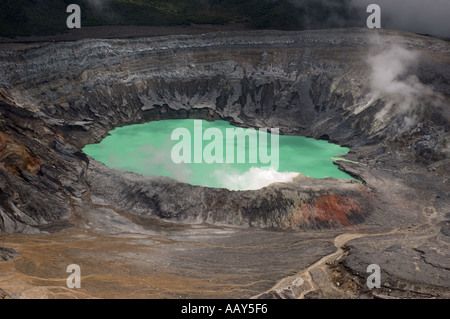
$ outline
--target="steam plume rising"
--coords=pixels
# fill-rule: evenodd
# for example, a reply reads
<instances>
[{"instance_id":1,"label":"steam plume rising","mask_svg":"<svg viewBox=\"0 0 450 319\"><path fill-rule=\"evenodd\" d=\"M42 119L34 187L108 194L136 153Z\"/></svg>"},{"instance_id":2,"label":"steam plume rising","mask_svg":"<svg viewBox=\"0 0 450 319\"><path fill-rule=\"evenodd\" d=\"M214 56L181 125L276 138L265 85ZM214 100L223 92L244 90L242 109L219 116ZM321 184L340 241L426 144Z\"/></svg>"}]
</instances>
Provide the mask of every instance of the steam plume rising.
<instances>
[{"instance_id":1,"label":"steam plume rising","mask_svg":"<svg viewBox=\"0 0 450 319\"><path fill-rule=\"evenodd\" d=\"M368 62L371 68L371 73L370 84L372 91L372 101L380 99L384 101L385 105L381 111L376 115L376 119L382 121L388 117L397 116L403 116L405 124L412 124L420 119L427 107L442 105L442 96L431 87L420 82L419 78L412 72L418 64L420 60L420 55L417 51L408 50L395 44L394 46L386 47L376 54L369 57Z\"/></svg>"}]
</instances>

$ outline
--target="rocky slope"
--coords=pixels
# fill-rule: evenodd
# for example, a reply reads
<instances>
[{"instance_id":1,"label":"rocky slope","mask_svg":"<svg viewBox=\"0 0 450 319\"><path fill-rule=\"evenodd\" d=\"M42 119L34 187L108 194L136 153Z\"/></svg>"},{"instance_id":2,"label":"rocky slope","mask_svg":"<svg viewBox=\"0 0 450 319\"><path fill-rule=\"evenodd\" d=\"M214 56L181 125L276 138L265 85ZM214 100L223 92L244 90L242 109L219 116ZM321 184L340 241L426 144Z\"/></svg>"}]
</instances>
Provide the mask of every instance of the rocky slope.
<instances>
[{"instance_id":1,"label":"rocky slope","mask_svg":"<svg viewBox=\"0 0 450 319\"><path fill-rule=\"evenodd\" d=\"M381 292L387 296L394 288L400 296L447 296L450 276L446 262L448 258L449 148L450 44L446 42L406 33L383 31L376 34L368 30L347 29L322 31L288 32L264 31L215 33L120 40L87 39L75 42L23 44L2 44L0 57L0 231L6 233L32 233L51 232L69 227L89 227L89 217L80 218L80 212L92 212L107 207L126 212L129 218L156 218L192 224L202 223L276 230L315 230L320 233L327 229L340 232L358 231L371 236L348 243L350 250L334 256L334 267L319 265L328 279L318 279L314 289L307 290L279 287L263 296L271 296L335 296L328 287L333 276L343 277L349 285L335 289L342 294L349 287L352 296L366 293L358 277L367 257L390 254L395 263L383 262L382 270L391 290ZM81 153L83 145L100 141L113 127L168 118L224 119L236 125L255 127L279 127L284 134L299 134L328 140L353 148L346 158L352 162L338 161L340 167L360 179L363 183L332 179L318 180L300 177L291 183L273 185L257 191L235 192L191 186L163 178L145 177L108 168ZM415 64L399 77L422 93L413 95L415 108L402 113L394 108L410 96L403 95L392 105L399 95L373 94L374 67L369 57L398 45L420 54Z\"/></svg>"}]
</instances>

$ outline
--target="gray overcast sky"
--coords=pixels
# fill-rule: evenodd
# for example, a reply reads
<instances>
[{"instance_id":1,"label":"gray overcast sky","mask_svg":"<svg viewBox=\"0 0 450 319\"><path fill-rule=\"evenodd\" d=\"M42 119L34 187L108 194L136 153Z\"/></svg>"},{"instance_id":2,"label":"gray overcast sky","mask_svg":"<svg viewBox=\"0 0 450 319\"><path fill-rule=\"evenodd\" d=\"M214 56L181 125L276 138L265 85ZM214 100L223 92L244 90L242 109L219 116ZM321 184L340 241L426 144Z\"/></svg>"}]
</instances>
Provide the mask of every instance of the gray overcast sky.
<instances>
[{"instance_id":1,"label":"gray overcast sky","mask_svg":"<svg viewBox=\"0 0 450 319\"><path fill-rule=\"evenodd\" d=\"M370 4L377 4L381 6L382 20L382 28L399 29L419 33L425 33L447 38L450 38L450 0L352 0L355 5L360 6L364 9Z\"/></svg>"},{"instance_id":2,"label":"gray overcast sky","mask_svg":"<svg viewBox=\"0 0 450 319\"><path fill-rule=\"evenodd\" d=\"M333 17L330 23L330 27L336 27L345 26L347 20L343 20L336 9L340 6L345 6L349 8L353 5L361 15L352 19L352 24L356 22L361 21L361 27L365 26L365 19L368 15L365 10L369 4L376 4L380 5L382 13L382 28L405 30L418 33L430 34L439 37L450 38L450 0L344 0L289 0L294 4L300 6L307 6L308 2L320 3L337 13ZM102 11L107 10L108 6L109 0L87 0L92 7ZM312 26L316 25L321 21L310 21L306 24Z\"/></svg>"}]
</instances>

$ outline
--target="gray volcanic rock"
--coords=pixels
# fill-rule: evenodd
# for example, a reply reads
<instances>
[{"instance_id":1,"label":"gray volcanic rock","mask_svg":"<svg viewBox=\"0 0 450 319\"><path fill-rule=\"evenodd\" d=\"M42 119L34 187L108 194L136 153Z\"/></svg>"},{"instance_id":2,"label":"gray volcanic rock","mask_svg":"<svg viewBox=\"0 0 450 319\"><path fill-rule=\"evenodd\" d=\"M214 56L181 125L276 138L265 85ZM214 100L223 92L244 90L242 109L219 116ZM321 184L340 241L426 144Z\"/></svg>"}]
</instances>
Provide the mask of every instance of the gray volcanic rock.
<instances>
[{"instance_id":1,"label":"gray volcanic rock","mask_svg":"<svg viewBox=\"0 0 450 319\"><path fill-rule=\"evenodd\" d=\"M343 261L343 265L358 274L364 274L366 270L363 265L374 263L382 265L381 274L383 283L382 288L378 293L393 297L412 297L425 298L434 296L441 297L448 297L448 291L450 287L450 275L448 259L448 246L429 233L429 229L420 229L415 231L423 236L420 242L405 240L405 236L398 234L353 240L348 246L353 252Z\"/></svg>"},{"instance_id":2,"label":"gray volcanic rock","mask_svg":"<svg viewBox=\"0 0 450 319\"><path fill-rule=\"evenodd\" d=\"M278 229L302 229L339 228L361 223L372 210L372 204L358 182L351 180L340 181L332 178L322 180L320 185L312 179L300 175L290 183L276 183L257 191L230 191L226 189L207 188L179 183L172 179L160 177L144 177L134 173L118 171L92 161L88 173L88 180L91 186L90 195L94 202L105 203L113 203L118 208L142 216L150 216L192 223L207 223Z\"/></svg>"},{"instance_id":3,"label":"gray volcanic rock","mask_svg":"<svg viewBox=\"0 0 450 319\"><path fill-rule=\"evenodd\" d=\"M404 114L392 107L395 96L373 95L373 68L366 57L381 50L373 42L373 31L358 29L295 32L264 31L215 33L120 40L87 39L75 42L20 44L2 44L0 58L0 233L28 233L51 232L73 226L90 227L79 216L79 210L95 211L101 206L124 211L136 218L153 218L193 224L202 223L289 231L335 229L342 231L364 231L367 237L350 241L344 253L340 240L336 247L343 258L330 269L318 263L330 277L340 276L346 279L356 295L369 293L351 276L362 273L361 264L380 262L391 288L399 289L401 296L446 296L448 276L448 254L449 161L450 43L404 32L378 31L377 36L387 48L399 45L421 53L412 78L403 76L430 95L417 95L413 101L417 107ZM363 182L332 179L318 180L300 176L290 183L274 184L257 191L234 192L222 189L212 189L183 184L167 178L141 176L108 168L83 154L81 150L86 144L99 142L115 127L157 120L176 118L224 119L237 126L250 127L278 127L283 134L305 135L351 147L351 152L335 164ZM334 296L335 291L325 288L309 292L298 290L274 291L266 295L303 296ZM394 261L404 272L390 267L388 261ZM372 245L374 241L391 243L382 247ZM314 278L322 278L316 269L311 269ZM380 116L391 106L389 116ZM411 281L425 286L417 288Z\"/></svg>"},{"instance_id":4,"label":"gray volcanic rock","mask_svg":"<svg viewBox=\"0 0 450 319\"><path fill-rule=\"evenodd\" d=\"M14 258L18 253L18 252L13 249L9 248L0 247L0 262L5 262L10 260Z\"/></svg>"}]
</instances>

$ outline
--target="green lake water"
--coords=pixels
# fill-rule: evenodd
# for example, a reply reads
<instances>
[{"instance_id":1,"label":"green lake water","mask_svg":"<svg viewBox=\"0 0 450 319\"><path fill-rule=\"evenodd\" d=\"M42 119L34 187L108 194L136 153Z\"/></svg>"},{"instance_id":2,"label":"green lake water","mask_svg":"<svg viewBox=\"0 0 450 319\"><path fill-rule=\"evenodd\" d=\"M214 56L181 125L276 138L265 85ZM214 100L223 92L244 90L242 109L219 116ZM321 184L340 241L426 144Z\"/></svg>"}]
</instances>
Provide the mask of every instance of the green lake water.
<instances>
[{"instance_id":1,"label":"green lake water","mask_svg":"<svg viewBox=\"0 0 450 319\"><path fill-rule=\"evenodd\" d=\"M299 173L314 178L322 178L331 177L347 179L353 178L333 164L332 158L347 154L349 149L324 141L298 136L285 136L247 129L241 129L240 134L247 133L255 138L240 139L230 134L237 128L224 121L206 122L208 121L188 119L184 120L165 120L127 126L113 129L107 137L97 144L87 145L83 151L88 155L110 167L133 172L148 176L167 176L182 182L209 187L226 188L234 190L258 189L275 182L288 182ZM173 132L180 132L173 136Z\"/></svg>"}]
</instances>

